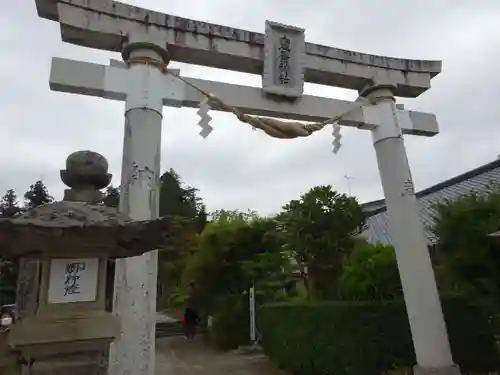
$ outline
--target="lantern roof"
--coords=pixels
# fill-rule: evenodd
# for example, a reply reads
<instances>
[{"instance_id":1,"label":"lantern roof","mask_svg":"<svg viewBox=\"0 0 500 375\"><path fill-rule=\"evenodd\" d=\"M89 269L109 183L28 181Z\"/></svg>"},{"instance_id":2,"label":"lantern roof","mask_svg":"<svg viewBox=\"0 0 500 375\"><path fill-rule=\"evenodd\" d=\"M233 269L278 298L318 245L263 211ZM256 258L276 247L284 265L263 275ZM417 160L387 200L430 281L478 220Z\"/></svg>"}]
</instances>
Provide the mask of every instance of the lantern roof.
<instances>
[{"instance_id":1,"label":"lantern roof","mask_svg":"<svg viewBox=\"0 0 500 375\"><path fill-rule=\"evenodd\" d=\"M169 217L143 221L135 221L123 214L116 208L102 204L102 194L99 190L107 186L111 180L111 174L107 173L108 163L103 156L91 151L80 151L70 155L66 162L66 170L61 171L62 181L71 188L66 190L63 201L41 205L12 218L0 218L0 257L11 259L20 257L53 258L105 257L118 258L136 256L160 247L168 234L171 221Z\"/></svg>"}]
</instances>

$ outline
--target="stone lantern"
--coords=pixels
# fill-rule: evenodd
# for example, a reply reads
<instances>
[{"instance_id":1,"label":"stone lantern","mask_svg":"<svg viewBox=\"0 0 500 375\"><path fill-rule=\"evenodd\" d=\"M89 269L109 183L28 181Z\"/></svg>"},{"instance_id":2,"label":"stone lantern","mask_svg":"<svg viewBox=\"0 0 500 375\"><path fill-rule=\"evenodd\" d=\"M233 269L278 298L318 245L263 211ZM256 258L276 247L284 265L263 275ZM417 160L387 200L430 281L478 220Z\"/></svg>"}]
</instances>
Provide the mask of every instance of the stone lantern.
<instances>
[{"instance_id":1,"label":"stone lantern","mask_svg":"<svg viewBox=\"0 0 500 375\"><path fill-rule=\"evenodd\" d=\"M120 214L116 208L111 208L99 203L102 199L102 194L99 190L105 188L111 180L106 159L99 154L89 151L71 153L66 162L66 169L61 171L61 179L69 188L65 192L63 201L40 206L11 219L0 219L0 256L9 259L19 258L36 260L40 265L37 272L40 277L31 277L27 287L21 289L21 294L28 291L36 294L35 306L30 306L29 313L21 314L21 318L12 328L9 335L9 347L33 361L31 374L88 375L105 373L105 365L100 364L100 356L120 333L120 319L105 310L107 270L108 259L136 256L160 246L169 223L167 218L140 222L130 220ZM18 300L23 305L23 296L19 295ZM19 306L22 311L28 306Z\"/></svg>"}]
</instances>

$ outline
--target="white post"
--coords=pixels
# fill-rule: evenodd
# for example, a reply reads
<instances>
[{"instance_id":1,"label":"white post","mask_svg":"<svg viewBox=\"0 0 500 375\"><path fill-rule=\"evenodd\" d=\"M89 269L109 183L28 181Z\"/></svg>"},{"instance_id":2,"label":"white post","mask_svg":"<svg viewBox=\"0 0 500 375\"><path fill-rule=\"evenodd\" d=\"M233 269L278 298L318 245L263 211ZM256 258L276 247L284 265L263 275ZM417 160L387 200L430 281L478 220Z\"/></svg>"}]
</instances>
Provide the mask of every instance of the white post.
<instances>
[{"instance_id":1,"label":"white post","mask_svg":"<svg viewBox=\"0 0 500 375\"><path fill-rule=\"evenodd\" d=\"M252 345L255 344L256 340L256 336L255 317L255 289L253 285L251 286L249 293L249 301L250 323L250 340Z\"/></svg>"},{"instance_id":2,"label":"white post","mask_svg":"<svg viewBox=\"0 0 500 375\"><path fill-rule=\"evenodd\" d=\"M121 187L120 211L126 213L134 220L148 220L158 217L158 186L160 170L161 148L161 140L163 74L157 66L139 64L130 66L130 89L126 102L125 127ZM116 260L115 276L114 311L121 319L121 336L111 345L109 360L109 375L153 375L155 371L155 338L157 271L157 251L152 251L139 257ZM161 61L166 53L160 54L155 45L148 49L146 44L139 44L136 49L133 44L129 44L123 53L125 58L139 56L151 57Z\"/></svg>"},{"instance_id":3,"label":"white post","mask_svg":"<svg viewBox=\"0 0 500 375\"><path fill-rule=\"evenodd\" d=\"M369 118L375 117L382 124L371 131L385 197L389 222L396 252L397 260L417 361L414 374L460 374L460 370L453 361L445 323L431 261L427 246L423 225L420 220L418 204L415 195L412 179L401 130L401 124L411 120L401 111L397 112L392 87L380 86L363 93L377 105L363 109Z\"/></svg>"},{"instance_id":4,"label":"white post","mask_svg":"<svg viewBox=\"0 0 500 375\"><path fill-rule=\"evenodd\" d=\"M344 177L346 180L348 188L349 196L351 196L351 185L350 180L354 178L347 175L344 176Z\"/></svg>"}]
</instances>

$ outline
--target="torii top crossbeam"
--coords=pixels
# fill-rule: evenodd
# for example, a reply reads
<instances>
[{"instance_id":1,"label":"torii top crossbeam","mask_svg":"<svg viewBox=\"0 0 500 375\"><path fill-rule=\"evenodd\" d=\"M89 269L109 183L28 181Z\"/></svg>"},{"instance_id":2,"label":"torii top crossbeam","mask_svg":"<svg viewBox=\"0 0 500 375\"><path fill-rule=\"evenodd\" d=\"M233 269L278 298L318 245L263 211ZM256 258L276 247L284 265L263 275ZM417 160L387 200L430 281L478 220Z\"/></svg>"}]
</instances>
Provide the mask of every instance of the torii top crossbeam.
<instances>
[{"instance_id":1,"label":"torii top crossbeam","mask_svg":"<svg viewBox=\"0 0 500 375\"><path fill-rule=\"evenodd\" d=\"M169 52L171 60L180 62L207 66L255 74L262 74L264 61L264 34L179 17L145 9L110 0L36 0L38 16L59 22L63 41L74 44L98 49L121 52L127 34L146 25L155 26L159 40L163 41ZM441 61L412 60L366 54L309 43L305 43L304 81L313 83L357 90L361 90L369 79L376 76L383 76L395 86L394 95L402 97L416 97L430 88L430 79L441 72Z\"/></svg>"}]
</instances>

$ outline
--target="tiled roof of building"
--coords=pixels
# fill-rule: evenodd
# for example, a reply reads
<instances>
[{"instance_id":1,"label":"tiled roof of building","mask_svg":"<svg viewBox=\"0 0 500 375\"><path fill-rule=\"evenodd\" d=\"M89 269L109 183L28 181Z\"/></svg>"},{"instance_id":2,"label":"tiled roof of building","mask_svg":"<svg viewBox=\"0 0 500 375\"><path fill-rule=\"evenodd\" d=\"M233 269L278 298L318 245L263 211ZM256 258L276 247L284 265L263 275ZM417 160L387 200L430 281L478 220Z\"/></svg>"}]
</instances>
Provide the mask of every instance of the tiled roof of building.
<instances>
[{"instance_id":1,"label":"tiled roof of building","mask_svg":"<svg viewBox=\"0 0 500 375\"><path fill-rule=\"evenodd\" d=\"M424 225L429 245L435 242L432 234L429 229L433 224L433 216L435 212L433 205L438 202L445 200L453 200L465 194L484 191L487 187L493 183L500 183L500 159L489 163L460 175L418 192L416 195L420 208L420 218ZM374 201L363 204L363 207L368 214L367 224L368 228L362 235L371 243L375 243L392 244L392 238L389 227L385 201L383 200Z\"/></svg>"}]
</instances>

